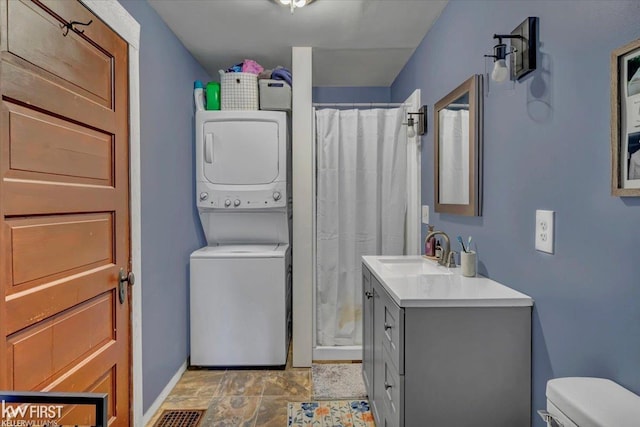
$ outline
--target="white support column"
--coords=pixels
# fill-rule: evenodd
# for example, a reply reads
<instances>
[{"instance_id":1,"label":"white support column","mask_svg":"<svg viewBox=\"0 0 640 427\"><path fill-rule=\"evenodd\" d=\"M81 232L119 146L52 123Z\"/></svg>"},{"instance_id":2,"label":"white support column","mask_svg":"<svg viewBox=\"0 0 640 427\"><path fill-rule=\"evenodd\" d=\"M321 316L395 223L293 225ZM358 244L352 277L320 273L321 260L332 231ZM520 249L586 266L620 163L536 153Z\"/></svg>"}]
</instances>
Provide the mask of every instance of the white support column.
<instances>
[{"instance_id":1,"label":"white support column","mask_svg":"<svg viewBox=\"0 0 640 427\"><path fill-rule=\"evenodd\" d=\"M312 189L313 167L313 150L312 79L312 47L292 47L292 73L293 77L292 100L293 211L293 363L293 367L310 367L312 360L312 332L313 324L312 311L312 300L313 222L313 193Z\"/></svg>"},{"instance_id":2,"label":"white support column","mask_svg":"<svg viewBox=\"0 0 640 427\"><path fill-rule=\"evenodd\" d=\"M421 254L422 247L421 236L421 140L422 136L416 134L414 138L407 138L407 215L406 219L407 223L405 228L406 232L406 243L405 245L406 255L417 255ZM421 94L420 89L416 89L404 102L408 107L407 112L418 112L421 105Z\"/></svg>"}]
</instances>

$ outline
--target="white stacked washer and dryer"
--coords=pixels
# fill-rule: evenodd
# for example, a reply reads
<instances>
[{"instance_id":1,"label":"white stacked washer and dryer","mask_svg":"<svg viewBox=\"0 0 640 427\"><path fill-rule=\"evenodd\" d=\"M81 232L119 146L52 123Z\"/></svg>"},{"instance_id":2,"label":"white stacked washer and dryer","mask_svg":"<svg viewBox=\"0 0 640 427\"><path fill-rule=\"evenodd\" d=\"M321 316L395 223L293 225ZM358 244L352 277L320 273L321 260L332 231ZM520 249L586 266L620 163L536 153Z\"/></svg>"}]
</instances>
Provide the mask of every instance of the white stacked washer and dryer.
<instances>
[{"instance_id":1,"label":"white stacked washer and dryer","mask_svg":"<svg viewBox=\"0 0 640 427\"><path fill-rule=\"evenodd\" d=\"M270 111L197 111L196 116L196 194L198 211L208 245L192 253L190 259L190 321L191 365L212 367L285 365L290 336L291 306L291 270L290 237L291 203L289 178L290 164L289 157L290 148L287 113Z\"/></svg>"}]
</instances>

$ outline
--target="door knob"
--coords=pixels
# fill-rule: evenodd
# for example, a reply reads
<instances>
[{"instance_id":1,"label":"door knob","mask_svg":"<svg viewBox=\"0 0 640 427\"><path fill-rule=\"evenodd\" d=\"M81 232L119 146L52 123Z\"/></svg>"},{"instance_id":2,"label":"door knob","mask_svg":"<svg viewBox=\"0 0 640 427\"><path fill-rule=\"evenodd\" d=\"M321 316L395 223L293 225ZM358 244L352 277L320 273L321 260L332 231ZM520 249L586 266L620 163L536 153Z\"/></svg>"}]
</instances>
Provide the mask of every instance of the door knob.
<instances>
[{"instance_id":1,"label":"door knob","mask_svg":"<svg viewBox=\"0 0 640 427\"><path fill-rule=\"evenodd\" d=\"M373 297L373 293L369 291L365 291L365 295L367 298L368 299L372 298Z\"/></svg>"},{"instance_id":2,"label":"door knob","mask_svg":"<svg viewBox=\"0 0 640 427\"><path fill-rule=\"evenodd\" d=\"M124 303L126 299L126 294L127 284L134 285L135 281L135 276L133 272L125 272L124 268L119 269L119 300L121 304L125 304Z\"/></svg>"}]
</instances>

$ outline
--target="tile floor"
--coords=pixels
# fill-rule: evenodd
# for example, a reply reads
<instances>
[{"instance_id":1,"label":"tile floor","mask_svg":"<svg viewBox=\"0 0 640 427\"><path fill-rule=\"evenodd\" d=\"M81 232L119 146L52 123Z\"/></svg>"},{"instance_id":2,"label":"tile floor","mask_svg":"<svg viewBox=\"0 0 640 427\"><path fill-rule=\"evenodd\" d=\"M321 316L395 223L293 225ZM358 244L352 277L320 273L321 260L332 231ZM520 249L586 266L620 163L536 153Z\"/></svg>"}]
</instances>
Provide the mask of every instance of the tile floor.
<instances>
[{"instance_id":1,"label":"tile floor","mask_svg":"<svg viewBox=\"0 0 640 427\"><path fill-rule=\"evenodd\" d=\"M310 401L312 390L310 368L292 368L289 361L285 370L187 370L150 422L146 427L152 427L165 409L207 409L200 427L229 427L233 426L254 427L283 427L287 425L287 403L291 401Z\"/></svg>"}]
</instances>

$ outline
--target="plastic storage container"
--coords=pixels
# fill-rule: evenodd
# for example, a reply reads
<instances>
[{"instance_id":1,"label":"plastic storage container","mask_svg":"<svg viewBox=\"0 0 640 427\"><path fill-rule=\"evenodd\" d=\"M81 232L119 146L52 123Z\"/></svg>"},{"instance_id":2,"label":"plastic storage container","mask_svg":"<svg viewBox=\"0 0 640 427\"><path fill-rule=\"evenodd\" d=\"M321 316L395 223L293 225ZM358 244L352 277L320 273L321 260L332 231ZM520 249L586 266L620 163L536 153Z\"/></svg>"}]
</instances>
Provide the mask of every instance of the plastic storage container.
<instances>
[{"instance_id":1,"label":"plastic storage container","mask_svg":"<svg viewBox=\"0 0 640 427\"><path fill-rule=\"evenodd\" d=\"M220 110L220 83L216 82L210 82L206 84L206 110Z\"/></svg>"},{"instance_id":2,"label":"plastic storage container","mask_svg":"<svg viewBox=\"0 0 640 427\"><path fill-rule=\"evenodd\" d=\"M204 102L203 85L201 81L200 80L196 80L195 82L194 80L194 97L195 107L196 111L203 111L204 109Z\"/></svg>"},{"instance_id":3,"label":"plastic storage container","mask_svg":"<svg viewBox=\"0 0 640 427\"><path fill-rule=\"evenodd\" d=\"M259 105L258 96L258 92L257 75L249 73L226 73L220 70L221 100L221 110L258 110Z\"/></svg>"},{"instance_id":4,"label":"plastic storage container","mask_svg":"<svg viewBox=\"0 0 640 427\"><path fill-rule=\"evenodd\" d=\"M260 103L260 110L276 110L291 111L291 87L286 82L281 80L261 79L259 81Z\"/></svg>"}]
</instances>

